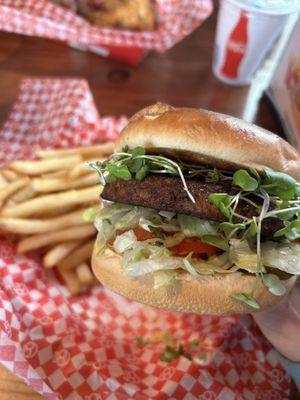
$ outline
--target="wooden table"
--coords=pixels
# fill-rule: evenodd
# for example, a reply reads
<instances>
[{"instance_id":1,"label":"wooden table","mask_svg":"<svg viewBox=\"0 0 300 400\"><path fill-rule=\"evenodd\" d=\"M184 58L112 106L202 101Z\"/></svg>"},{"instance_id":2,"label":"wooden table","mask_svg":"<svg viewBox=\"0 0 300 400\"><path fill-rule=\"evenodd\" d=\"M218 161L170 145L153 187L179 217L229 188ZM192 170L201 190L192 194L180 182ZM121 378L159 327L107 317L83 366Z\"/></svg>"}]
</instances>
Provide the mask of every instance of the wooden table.
<instances>
[{"instance_id":1,"label":"wooden table","mask_svg":"<svg viewBox=\"0 0 300 400\"><path fill-rule=\"evenodd\" d=\"M213 76L211 68L215 28L215 18L211 17L195 32L165 54L150 54L140 66L132 67L105 59L93 54L74 50L58 43L41 39L0 32L0 123L5 119L16 96L21 78L29 76L80 77L87 79L94 95L96 103L101 114L132 114L144 106L157 101L164 101L176 105L195 106L209 109L241 117L247 96L248 87L234 87L221 83ZM262 100L257 119L258 124L276 133L281 133L280 127L268 101Z\"/></svg>"},{"instance_id":2,"label":"wooden table","mask_svg":"<svg viewBox=\"0 0 300 400\"><path fill-rule=\"evenodd\" d=\"M102 115L107 114L118 115L125 114L129 116L144 106L157 101L163 101L175 105L200 107L241 117L243 112L248 91L248 87L230 87L218 81L213 75L211 69L215 28L215 16L207 21L196 31L165 54L150 54L140 66L131 67L105 59L93 54L77 51L60 44L45 40L0 32L0 124L4 122L16 97L20 80L24 77L48 76L55 77L78 77L87 79L92 90L99 111ZM276 133L281 134L282 130L270 104L264 98L260 105L256 120L258 124ZM34 398L23 384L24 396L19 398ZM10 375L5 375L3 383L7 377L7 383L13 379ZM10 396L4 397L0 386L0 399L5 399ZM0 377L7 372L0 367ZM299 398L294 390L291 399ZM12 383L10 394L17 393L12 390Z\"/></svg>"},{"instance_id":3,"label":"wooden table","mask_svg":"<svg viewBox=\"0 0 300 400\"><path fill-rule=\"evenodd\" d=\"M35 392L30 389L25 383L17 378L5 368L0 364L0 400L42 400L43 398Z\"/></svg>"}]
</instances>

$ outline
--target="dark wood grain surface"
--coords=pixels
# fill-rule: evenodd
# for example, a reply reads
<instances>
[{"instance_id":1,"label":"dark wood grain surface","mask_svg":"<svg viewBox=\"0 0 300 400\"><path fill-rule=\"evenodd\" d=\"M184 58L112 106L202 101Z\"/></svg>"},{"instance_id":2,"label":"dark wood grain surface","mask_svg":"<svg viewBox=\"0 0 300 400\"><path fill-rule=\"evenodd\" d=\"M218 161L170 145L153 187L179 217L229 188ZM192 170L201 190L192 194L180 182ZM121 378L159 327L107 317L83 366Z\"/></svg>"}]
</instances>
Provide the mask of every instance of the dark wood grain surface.
<instances>
[{"instance_id":1,"label":"dark wood grain surface","mask_svg":"<svg viewBox=\"0 0 300 400\"><path fill-rule=\"evenodd\" d=\"M94 95L96 103L101 114L125 114L130 115L144 106L157 101L163 101L176 105L192 106L205 108L241 117L247 96L248 87L237 87L229 86L218 81L213 75L211 69L215 29L215 17L211 17L198 29L192 34L166 53L162 54L150 53L141 64L135 67L130 67L123 64L105 59L90 53L78 51L52 41L0 32L0 122L5 119L16 96L19 83L22 77L29 76L80 77L87 79ZM257 117L258 124L276 133L281 133L280 125L274 116L271 106L264 99L261 103Z\"/></svg>"},{"instance_id":2,"label":"dark wood grain surface","mask_svg":"<svg viewBox=\"0 0 300 400\"><path fill-rule=\"evenodd\" d=\"M129 67L123 64L105 59L93 54L74 50L56 42L1 32L0 40L0 124L4 122L16 97L20 81L24 77L80 77L88 80L100 113L116 115L125 114L129 116L144 106L157 101L164 101L174 105L201 107L239 117L242 116L248 92L248 87L234 87L226 85L220 82L213 76L211 69L216 18L213 16L192 34L165 54L150 54L139 66ZM281 127L271 106L266 99L262 99L259 108L256 119L257 124L278 134L282 134ZM299 399L294 386L291 399Z\"/></svg>"}]
</instances>

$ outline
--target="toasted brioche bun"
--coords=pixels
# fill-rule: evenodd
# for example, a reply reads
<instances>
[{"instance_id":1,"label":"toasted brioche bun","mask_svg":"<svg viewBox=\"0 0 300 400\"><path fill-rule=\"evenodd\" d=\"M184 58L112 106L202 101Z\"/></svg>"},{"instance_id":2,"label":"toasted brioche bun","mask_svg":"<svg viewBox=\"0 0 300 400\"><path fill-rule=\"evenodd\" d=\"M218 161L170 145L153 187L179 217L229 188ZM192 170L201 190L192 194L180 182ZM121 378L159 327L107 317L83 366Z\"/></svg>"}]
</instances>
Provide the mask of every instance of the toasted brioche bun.
<instances>
[{"instance_id":1,"label":"toasted brioche bun","mask_svg":"<svg viewBox=\"0 0 300 400\"><path fill-rule=\"evenodd\" d=\"M96 276L104 286L113 291L130 299L152 306L164 309L185 312L191 312L201 314L211 314L220 315L236 313L248 313L256 310L246 305L231 298L231 295L242 293L249 293L252 289L256 277L238 272L220 276L207 276L202 278L190 280L181 280L170 286L158 289L154 289L143 284L139 281L126 276L123 272L120 265L121 256L108 249L104 251L105 252L98 256L95 247L92 257L92 268ZM259 281L258 287L255 293L255 297L261 306L260 311L269 307L282 299L282 297L274 296L267 290L263 284ZM296 278L297 277L293 277L283 282L287 288L292 287Z\"/></svg>"},{"instance_id":2,"label":"toasted brioche bun","mask_svg":"<svg viewBox=\"0 0 300 400\"><path fill-rule=\"evenodd\" d=\"M264 129L233 117L205 110L185 108L175 108L166 104L158 103L143 109L134 115L124 129L115 149L119 152L126 144L131 149L138 146L145 147L148 153L156 153L170 155L194 164L201 163L223 169L235 170L244 167L254 167L260 171L266 167L277 171L286 173L300 181L300 154L290 145L286 141Z\"/></svg>"}]
</instances>

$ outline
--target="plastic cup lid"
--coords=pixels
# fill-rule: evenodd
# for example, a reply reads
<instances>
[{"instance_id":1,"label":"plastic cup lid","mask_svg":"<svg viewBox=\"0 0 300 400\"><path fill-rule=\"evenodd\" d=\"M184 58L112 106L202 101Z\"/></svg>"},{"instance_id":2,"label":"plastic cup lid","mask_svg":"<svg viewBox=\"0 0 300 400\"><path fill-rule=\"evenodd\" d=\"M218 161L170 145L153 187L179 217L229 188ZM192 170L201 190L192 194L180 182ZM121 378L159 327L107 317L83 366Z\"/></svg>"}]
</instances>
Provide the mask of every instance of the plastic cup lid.
<instances>
[{"instance_id":1,"label":"plastic cup lid","mask_svg":"<svg viewBox=\"0 0 300 400\"><path fill-rule=\"evenodd\" d=\"M300 10L300 0L226 0L245 10L272 15L285 15L293 13Z\"/></svg>"}]
</instances>

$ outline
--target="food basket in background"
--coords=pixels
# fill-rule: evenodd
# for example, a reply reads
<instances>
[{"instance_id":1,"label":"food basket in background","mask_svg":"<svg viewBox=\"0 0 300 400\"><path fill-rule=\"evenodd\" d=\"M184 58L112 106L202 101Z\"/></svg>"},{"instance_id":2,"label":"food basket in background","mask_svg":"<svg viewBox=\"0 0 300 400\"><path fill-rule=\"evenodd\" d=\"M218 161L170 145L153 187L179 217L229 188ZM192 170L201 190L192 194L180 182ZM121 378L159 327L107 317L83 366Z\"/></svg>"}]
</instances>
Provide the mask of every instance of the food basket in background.
<instances>
[{"instance_id":1,"label":"food basket in background","mask_svg":"<svg viewBox=\"0 0 300 400\"><path fill-rule=\"evenodd\" d=\"M86 51L91 51L102 56L125 62L132 65L139 63L150 50L163 52L167 50L190 33L202 23L212 13L212 0L192 0L188 1L182 0L155 0L156 29L152 31L137 32L111 28L100 28L93 25L85 19L74 12L70 1L65 2L69 9L48 0L0 0L0 30L33 36L41 37L60 41L72 47Z\"/></svg>"}]
</instances>

